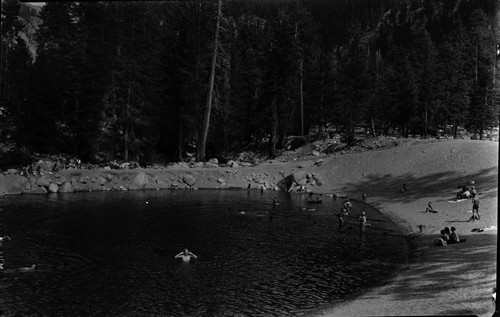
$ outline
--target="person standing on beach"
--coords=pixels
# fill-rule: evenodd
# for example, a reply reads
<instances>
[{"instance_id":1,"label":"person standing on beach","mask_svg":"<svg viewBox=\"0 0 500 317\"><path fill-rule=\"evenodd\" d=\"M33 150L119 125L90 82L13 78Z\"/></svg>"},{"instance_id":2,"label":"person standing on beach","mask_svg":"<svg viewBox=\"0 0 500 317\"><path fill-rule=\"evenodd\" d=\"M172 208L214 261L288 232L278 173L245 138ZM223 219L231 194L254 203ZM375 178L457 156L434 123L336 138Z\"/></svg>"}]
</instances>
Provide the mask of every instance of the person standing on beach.
<instances>
[{"instance_id":1,"label":"person standing on beach","mask_svg":"<svg viewBox=\"0 0 500 317\"><path fill-rule=\"evenodd\" d=\"M473 200L472 217L468 220L471 221L475 221L477 216L477 220L481 219L480 218L478 210L479 208L479 198L477 195L476 198L475 196Z\"/></svg>"}]
</instances>

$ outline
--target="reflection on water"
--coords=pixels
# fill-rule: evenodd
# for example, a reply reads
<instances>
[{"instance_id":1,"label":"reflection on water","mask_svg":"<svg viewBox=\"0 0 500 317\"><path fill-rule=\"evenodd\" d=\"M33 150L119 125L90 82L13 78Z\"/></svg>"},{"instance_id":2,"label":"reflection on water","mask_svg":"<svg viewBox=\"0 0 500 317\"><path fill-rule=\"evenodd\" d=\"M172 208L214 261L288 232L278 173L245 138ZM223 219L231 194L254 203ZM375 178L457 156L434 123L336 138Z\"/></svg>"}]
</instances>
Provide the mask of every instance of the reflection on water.
<instances>
[{"instance_id":1,"label":"reflection on water","mask_svg":"<svg viewBox=\"0 0 500 317\"><path fill-rule=\"evenodd\" d=\"M322 205L314 205L315 211L300 211L305 196L292 196L282 193L262 193L254 191L142 191L122 193L86 193L63 195L7 197L0 201L2 228L13 240L4 246L6 271L0 280L0 309L9 316L143 316L293 316L309 314L319 307L332 304L378 283L389 276L404 257L404 239L392 232L394 226L374 210L365 207L370 224L364 236L360 236L357 216L361 207L354 202L354 210L346 221L342 232L338 232L338 214L341 201L324 198ZM186 247L199 257L186 264L173 257ZM29 266L33 263L38 263L37 271L27 274L14 269ZM280 200L280 205L270 214L274 195Z\"/></svg>"}]
</instances>

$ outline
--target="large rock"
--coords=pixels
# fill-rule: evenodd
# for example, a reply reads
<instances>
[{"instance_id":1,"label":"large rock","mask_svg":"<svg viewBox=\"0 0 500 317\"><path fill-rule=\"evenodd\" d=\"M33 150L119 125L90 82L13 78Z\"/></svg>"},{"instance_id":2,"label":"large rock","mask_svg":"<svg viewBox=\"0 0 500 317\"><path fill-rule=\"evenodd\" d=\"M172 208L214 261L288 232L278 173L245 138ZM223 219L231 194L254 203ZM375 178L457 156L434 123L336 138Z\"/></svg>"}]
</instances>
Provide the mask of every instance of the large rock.
<instances>
[{"instance_id":1,"label":"large rock","mask_svg":"<svg viewBox=\"0 0 500 317\"><path fill-rule=\"evenodd\" d=\"M57 193L59 188L59 186L55 183L50 183L48 187L48 192L51 193Z\"/></svg>"},{"instance_id":2,"label":"large rock","mask_svg":"<svg viewBox=\"0 0 500 317\"><path fill-rule=\"evenodd\" d=\"M307 179L308 173L305 171L299 171L301 172L296 172L292 174L291 173L292 179L292 180L298 183L304 179Z\"/></svg>"},{"instance_id":3,"label":"large rock","mask_svg":"<svg viewBox=\"0 0 500 317\"><path fill-rule=\"evenodd\" d=\"M27 193L32 194L47 194L47 189L46 191L45 187L43 187L37 186L33 188Z\"/></svg>"},{"instance_id":4,"label":"large rock","mask_svg":"<svg viewBox=\"0 0 500 317\"><path fill-rule=\"evenodd\" d=\"M207 162L203 165L207 168L218 168L220 167L217 163Z\"/></svg>"},{"instance_id":5,"label":"large rock","mask_svg":"<svg viewBox=\"0 0 500 317\"><path fill-rule=\"evenodd\" d=\"M193 186L196 181L196 180L192 175L186 174L182 176L184 177L182 178L184 183L190 186Z\"/></svg>"},{"instance_id":6,"label":"large rock","mask_svg":"<svg viewBox=\"0 0 500 317\"><path fill-rule=\"evenodd\" d=\"M8 174L6 175L0 174L0 195L5 194L19 194L23 193L23 189L25 190L30 186L29 182L27 178L23 176L15 174Z\"/></svg>"},{"instance_id":7,"label":"large rock","mask_svg":"<svg viewBox=\"0 0 500 317\"><path fill-rule=\"evenodd\" d=\"M232 160L231 160L227 162L227 165L232 168L238 167L239 166L238 163Z\"/></svg>"},{"instance_id":8,"label":"large rock","mask_svg":"<svg viewBox=\"0 0 500 317\"><path fill-rule=\"evenodd\" d=\"M38 179L37 184L40 186L46 187L47 188L50 184L51 183L49 178L45 177L47 176L43 176Z\"/></svg>"},{"instance_id":9,"label":"large rock","mask_svg":"<svg viewBox=\"0 0 500 317\"><path fill-rule=\"evenodd\" d=\"M148 178L145 172L140 172L133 178L131 186L132 188L141 189L145 187L148 183Z\"/></svg>"},{"instance_id":10,"label":"large rock","mask_svg":"<svg viewBox=\"0 0 500 317\"><path fill-rule=\"evenodd\" d=\"M59 192L62 193L67 193L74 192L75 190L73 186L72 186L70 182L63 182L59 188Z\"/></svg>"},{"instance_id":11,"label":"large rock","mask_svg":"<svg viewBox=\"0 0 500 317\"><path fill-rule=\"evenodd\" d=\"M97 184L101 186L106 184L108 180L104 177L100 176L101 177L98 177L96 181L97 181Z\"/></svg>"}]
</instances>

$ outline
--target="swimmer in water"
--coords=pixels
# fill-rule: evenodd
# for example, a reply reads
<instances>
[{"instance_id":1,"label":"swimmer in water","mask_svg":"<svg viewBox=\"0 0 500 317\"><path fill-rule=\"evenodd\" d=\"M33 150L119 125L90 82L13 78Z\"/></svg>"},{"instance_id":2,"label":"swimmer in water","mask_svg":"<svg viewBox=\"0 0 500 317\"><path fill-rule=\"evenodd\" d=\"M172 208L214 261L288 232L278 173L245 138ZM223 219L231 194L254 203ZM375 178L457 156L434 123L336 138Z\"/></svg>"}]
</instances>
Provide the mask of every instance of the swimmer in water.
<instances>
[{"instance_id":1,"label":"swimmer in water","mask_svg":"<svg viewBox=\"0 0 500 317\"><path fill-rule=\"evenodd\" d=\"M183 262L187 263L188 262L190 261L192 257L196 259L197 257L196 255L191 252L186 248L180 253L178 254L173 258L182 258Z\"/></svg>"},{"instance_id":2,"label":"swimmer in water","mask_svg":"<svg viewBox=\"0 0 500 317\"><path fill-rule=\"evenodd\" d=\"M21 272L27 272L32 271L37 269L37 264L33 264L29 267L25 267L17 268L16 271Z\"/></svg>"}]
</instances>

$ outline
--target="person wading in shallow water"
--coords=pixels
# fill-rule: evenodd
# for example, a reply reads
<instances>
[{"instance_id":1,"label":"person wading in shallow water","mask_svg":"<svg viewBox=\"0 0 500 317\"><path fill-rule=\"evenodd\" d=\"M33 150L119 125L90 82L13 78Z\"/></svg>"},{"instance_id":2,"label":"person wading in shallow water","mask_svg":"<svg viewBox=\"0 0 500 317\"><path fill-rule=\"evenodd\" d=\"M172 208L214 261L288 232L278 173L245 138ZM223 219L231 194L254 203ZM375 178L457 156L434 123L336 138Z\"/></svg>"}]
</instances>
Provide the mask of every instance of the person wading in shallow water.
<instances>
[{"instance_id":1,"label":"person wading in shallow water","mask_svg":"<svg viewBox=\"0 0 500 317\"><path fill-rule=\"evenodd\" d=\"M197 258L197 256L191 252L186 248L180 253L178 254L173 258L182 258L183 262L186 263L190 262L191 258Z\"/></svg>"}]
</instances>

